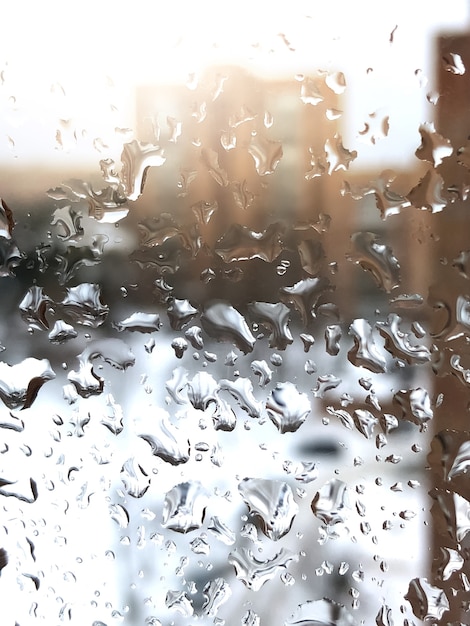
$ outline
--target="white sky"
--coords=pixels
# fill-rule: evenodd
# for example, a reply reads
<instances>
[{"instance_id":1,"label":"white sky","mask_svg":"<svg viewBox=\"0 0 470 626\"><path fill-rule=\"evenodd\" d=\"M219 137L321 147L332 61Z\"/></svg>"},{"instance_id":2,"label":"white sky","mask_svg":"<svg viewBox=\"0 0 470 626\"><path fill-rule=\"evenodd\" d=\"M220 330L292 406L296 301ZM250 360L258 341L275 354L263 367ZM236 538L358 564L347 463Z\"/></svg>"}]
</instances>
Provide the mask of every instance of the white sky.
<instances>
[{"instance_id":1,"label":"white sky","mask_svg":"<svg viewBox=\"0 0 470 626\"><path fill-rule=\"evenodd\" d=\"M391 116L407 118L408 128L398 127L400 138L416 135L418 126L432 116L414 72L420 68L430 82L427 88L432 89L432 37L441 32L458 32L469 27L470 4L465 0L396 0L392 4L369 0L322 2L315 0L293 0L286 2L239 0L235 2L211 0L177 0L163 2L159 0L85 2L48 0L10 3L2 16L2 36L0 40L0 68L4 81L0 88L0 159L4 161L16 155L27 161L45 157L38 152L43 143L41 136L59 116L80 117L83 126L96 134L109 123L109 85L104 78L109 76L125 124L125 114L132 115L132 89L138 83L185 82L189 74L209 64L225 62L241 64L262 75L292 77L299 72L309 73L319 69L341 69L347 76L345 128L350 129L349 144L354 141L355 120L384 107ZM60 83L67 95L68 109L64 112L50 92L50 85ZM403 146L394 148L393 129L386 149L390 157ZM366 67L373 67L374 73L365 74ZM38 141L31 140L33 127ZM392 44L389 37L396 26Z\"/></svg>"}]
</instances>

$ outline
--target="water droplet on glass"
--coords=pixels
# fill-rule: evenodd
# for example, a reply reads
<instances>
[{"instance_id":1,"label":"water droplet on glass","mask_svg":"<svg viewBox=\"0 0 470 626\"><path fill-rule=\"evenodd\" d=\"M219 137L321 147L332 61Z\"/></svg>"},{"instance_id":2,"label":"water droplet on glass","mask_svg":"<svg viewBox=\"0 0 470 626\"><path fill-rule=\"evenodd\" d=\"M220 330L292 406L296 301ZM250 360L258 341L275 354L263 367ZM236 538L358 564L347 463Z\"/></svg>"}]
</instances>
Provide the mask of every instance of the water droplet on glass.
<instances>
[{"instance_id":1,"label":"water droplet on glass","mask_svg":"<svg viewBox=\"0 0 470 626\"><path fill-rule=\"evenodd\" d=\"M226 170L222 168L219 164L219 156L217 152L209 148L204 148L201 152L201 159L203 163L206 167L209 173L216 182L222 187L226 187L229 183L229 179Z\"/></svg>"},{"instance_id":2,"label":"water droplet on glass","mask_svg":"<svg viewBox=\"0 0 470 626\"><path fill-rule=\"evenodd\" d=\"M256 133L257 134L252 135L250 143L248 145L248 151L254 160L257 173L261 176L266 176L274 173L283 155L282 142L270 140Z\"/></svg>"},{"instance_id":3,"label":"water droplet on glass","mask_svg":"<svg viewBox=\"0 0 470 626\"><path fill-rule=\"evenodd\" d=\"M423 620L432 619L440 620L442 616L449 608L449 600L443 590L429 583L426 578L414 578L410 583L405 599L411 604L414 615L419 619Z\"/></svg>"},{"instance_id":4,"label":"water droplet on glass","mask_svg":"<svg viewBox=\"0 0 470 626\"><path fill-rule=\"evenodd\" d=\"M75 386L78 393L85 398L91 395L98 395L102 392L104 382L102 378L97 375L93 368L93 362L98 358L102 359L113 367L119 370L126 370L129 366L133 366L135 362L135 358L132 352L125 342L119 339L113 338L91 341L84 350L78 355L79 367L78 371L73 370L68 374L68 378Z\"/></svg>"},{"instance_id":5,"label":"water droplet on glass","mask_svg":"<svg viewBox=\"0 0 470 626\"><path fill-rule=\"evenodd\" d=\"M49 323L46 316L47 312L52 313L54 309L54 302L44 293L43 288L33 284L23 298L19 305L19 309L23 320L34 328L40 330L49 329Z\"/></svg>"},{"instance_id":6,"label":"water droplet on glass","mask_svg":"<svg viewBox=\"0 0 470 626\"><path fill-rule=\"evenodd\" d=\"M293 520L298 511L298 506L294 500L292 490L286 483L267 479L251 479L247 478L239 484L239 490L243 498L249 507L251 512L259 516L262 521L262 530L269 538L276 541L288 533L292 525Z\"/></svg>"},{"instance_id":7,"label":"water droplet on glass","mask_svg":"<svg viewBox=\"0 0 470 626\"><path fill-rule=\"evenodd\" d=\"M129 514L127 510L123 506L119 504L110 504L109 509L111 518L118 524L120 528L127 528L130 520Z\"/></svg>"},{"instance_id":8,"label":"water droplet on glass","mask_svg":"<svg viewBox=\"0 0 470 626\"><path fill-rule=\"evenodd\" d=\"M442 61L444 69L448 72L455 75L463 75L465 72L465 66L462 59L460 55L456 53L448 53L442 57Z\"/></svg>"},{"instance_id":9,"label":"water droplet on glass","mask_svg":"<svg viewBox=\"0 0 470 626\"><path fill-rule=\"evenodd\" d=\"M282 300L288 304L292 304L300 314L304 325L307 326L312 319L315 318L315 308L319 300L323 293L332 289L328 279L321 277L303 279L292 286L282 287L280 290Z\"/></svg>"},{"instance_id":10,"label":"water droplet on glass","mask_svg":"<svg viewBox=\"0 0 470 626\"><path fill-rule=\"evenodd\" d=\"M447 206L447 201L442 195L444 188L444 182L441 176L432 167L424 176L415 187L413 187L407 196L412 205L419 209L431 211L433 213L441 212Z\"/></svg>"},{"instance_id":11,"label":"water droplet on glass","mask_svg":"<svg viewBox=\"0 0 470 626\"><path fill-rule=\"evenodd\" d=\"M213 376L206 372L198 372L188 384L187 396L190 402L195 409L206 410L211 403L218 403L218 397L217 393L219 388L217 383Z\"/></svg>"},{"instance_id":12,"label":"water droplet on glass","mask_svg":"<svg viewBox=\"0 0 470 626\"><path fill-rule=\"evenodd\" d=\"M28 357L21 362L11 366L4 362L0 362L0 397L6 406L11 409L20 407L26 409L32 405L44 383L55 378L55 373L52 369L50 363L47 359L37 359L32 357Z\"/></svg>"},{"instance_id":13,"label":"water droplet on glass","mask_svg":"<svg viewBox=\"0 0 470 626\"><path fill-rule=\"evenodd\" d=\"M382 111L376 111L368 115L367 121L364 122L364 128L358 132L365 142L375 145L377 141L388 136L389 130L389 115L384 115Z\"/></svg>"},{"instance_id":14,"label":"water droplet on glass","mask_svg":"<svg viewBox=\"0 0 470 626\"><path fill-rule=\"evenodd\" d=\"M217 243L215 251L227 264L236 261L244 261L252 259L260 259L269 263L273 261L283 250L280 237L281 233L278 225L274 224L270 225L265 231L260 232L256 232L238 224L233 224L224 236Z\"/></svg>"},{"instance_id":15,"label":"water droplet on glass","mask_svg":"<svg viewBox=\"0 0 470 626\"><path fill-rule=\"evenodd\" d=\"M306 77L301 81L300 100L305 104L309 104L315 106L324 101L324 97L321 92L321 86L322 82L320 78L316 78Z\"/></svg>"},{"instance_id":16,"label":"water droplet on glass","mask_svg":"<svg viewBox=\"0 0 470 626\"><path fill-rule=\"evenodd\" d=\"M353 420L356 427L358 431L362 434L368 439L372 437L374 428L378 422L378 419L370 412L366 410L360 409L356 409L353 414Z\"/></svg>"},{"instance_id":17,"label":"water droplet on glass","mask_svg":"<svg viewBox=\"0 0 470 626\"><path fill-rule=\"evenodd\" d=\"M343 146L341 135L335 134L334 139L327 139L324 146L328 167L328 174L330 175L334 172L342 170L348 170L351 162L355 160L357 156L357 151L350 151Z\"/></svg>"},{"instance_id":18,"label":"water droplet on glass","mask_svg":"<svg viewBox=\"0 0 470 626\"><path fill-rule=\"evenodd\" d=\"M150 167L160 167L165 163L166 159L164 156L162 148L149 143L142 143L134 140L129 143L124 144L121 157L122 165L122 183L125 194L129 200L137 200L143 192L148 169Z\"/></svg>"},{"instance_id":19,"label":"water droplet on glass","mask_svg":"<svg viewBox=\"0 0 470 626\"><path fill-rule=\"evenodd\" d=\"M325 335L326 351L330 356L335 356L339 353L340 347L340 342L342 334L341 326L334 324L336 325L328 325L325 331Z\"/></svg>"},{"instance_id":20,"label":"water droplet on glass","mask_svg":"<svg viewBox=\"0 0 470 626\"><path fill-rule=\"evenodd\" d=\"M241 626L260 626L261 622L259 617L253 610L249 609L244 615L242 618L241 622Z\"/></svg>"},{"instance_id":21,"label":"water droplet on glass","mask_svg":"<svg viewBox=\"0 0 470 626\"><path fill-rule=\"evenodd\" d=\"M181 431L171 423L167 414L161 410L159 414L154 410L146 415L140 416L136 421L136 434L149 444L154 455L173 465L177 465L185 463L189 460L190 448L189 441Z\"/></svg>"},{"instance_id":22,"label":"water droplet on glass","mask_svg":"<svg viewBox=\"0 0 470 626\"><path fill-rule=\"evenodd\" d=\"M435 131L433 122L420 125L419 130L421 137L421 146L416 150L415 155L420 159L428 161L435 167L441 164L443 159L447 158L452 155L453 149L450 141Z\"/></svg>"},{"instance_id":23,"label":"water droplet on glass","mask_svg":"<svg viewBox=\"0 0 470 626\"><path fill-rule=\"evenodd\" d=\"M101 302L101 287L97 284L83 283L67 289L67 295L61 303L62 309L65 315L69 316L75 323L94 328L101 326L105 321L109 311L109 307Z\"/></svg>"},{"instance_id":24,"label":"water droplet on glass","mask_svg":"<svg viewBox=\"0 0 470 626\"><path fill-rule=\"evenodd\" d=\"M171 342L171 346L175 352L175 356L180 359L183 357L185 352L188 348L188 344L186 340L182 338L176 338Z\"/></svg>"},{"instance_id":25,"label":"water droplet on glass","mask_svg":"<svg viewBox=\"0 0 470 626\"><path fill-rule=\"evenodd\" d=\"M121 471L121 478L126 492L131 496L135 498L142 498L150 486L150 479L147 474L137 462L133 456L123 464Z\"/></svg>"},{"instance_id":26,"label":"water droplet on glass","mask_svg":"<svg viewBox=\"0 0 470 626\"><path fill-rule=\"evenodd\" d=\"M164 527L180 533L186 533L201 527L204 519L205 511L208 501L208 494L199 481L188 481L177 485L167 492L165 498L162 523Z\"/></svg>"},{"instance_id":27,"label":"water droplet on glass","mask_svg":"<svg viewBox=\"0 0 470 626\"><path fill-rule=\"evenodd\" d=\"M251 192L248 188L246 178L242 182L234 181L231 186L233 198L236 206L240 209L245 210L249 209L253 204L256 198L255 194Z\"/></svg>"},{"instance_id":28,"label":"water droplet on glass","mask_svg":"<svg viewBox=\"0 0 470 626\"><path fill-rule=\"evenodd\" d=\"M237 402L241 408L254 418L259 418L261 415L263 407L262 403L256 399L253 393L253 386L249 378L238 377L234 382L227 379L221 379L219 382L220 389L228 391Z\"/></svg>"},{"instance_id":29,"label":"water droplet on glass","mask_svg":"<svg viewBox=\"0 0 470 626\"><path fill-rule=\"evenodd\" d=\"M272 557L264 560L257 558L252 551L241 546L229 554L228 561L234 566L236 575L245 585L249 589L253 591L258 591L265 583L274 578L279 571L288 567L292 561L298 561L298 555L292 553L283 548Z\"/></svg>"},{"instance_id":30,"label":"water droplet on glass","mask_svg":"<svg viewBox=\"0 0 470 626\"><path fill-rule=\"evenodd\" d=\"M265 360L254 360L250 366L254 374L259 377L259 386L264 387L271 381L273 373L269 366Z\"/></svg>"},{"instance_id":31,"label":"water droplet on glass","mask_svg":"<svg viewBox=\"0 0 470 626\"><path fill-rule=\"evenodd\" d=\"M281 433L293 432L297 431L304 422L311 410L310 402L308 398L307 394L298 392L295 386L289 382L277 383L276 387L271 393L266 402L266 407L268 415Z\"/></svg>"},{"instance_id":32,"label":"water droplet on glass","mask_svg":"<svg viewBox=\"0 0 470 626\"><path fill-rule=\"evenodd\" d=\"M429 394L426 389L420 388L405 390L401 390L395 393L393 397L393 401L401 410L401 419L411 422L420 426L421 430L425 427L426 423L433 418L433 411Z\"/></svg>"},{"instance_id":33,"label":"water droplet on glass","mask_svg":"<svg viewBox=\"0 0 470 626\"><path fill-rule=\"evenodd\" d=\"M161 325L160 318L158 314L135 312L125 319L114 324L115 328L120 332L126 330L143 333L151 333L160 329Z\"/></svg>"},{"instance_id":34,"label":"water droplet on glass","mask_svg":"<svg viewBox=\"0 0 470 626\"><path fill-rule=\"evenodd\" d=\"M390 247L384 244L380 243L379 237L374 233L368 232L356 232L351 237L354 248L354 251L347 258L371 273L378 287L389 292L400 284L400 266Z\"/></svg>"},{"instance_id":35,"label":"water droplet on glass","mask_svg":"<svg viewBox=\"0 0 470 626\"><path fill-rule=\"evenodd\" d=\"M333 479L326 483L316 494L312 501L311 506L313 513L317 517L327 526L331 526L345 522L349 507L347 484L338 479Z\"/></svg>"},{"instance_id":36,"label":"water droplet on glass","mask_svg":"<svg viewBox=\"0 0 470 626\"><path fill-rule=\"evenodd\" d=\"M336 626L354 626L356 623L351 614L347 611L345 607L329 599L325 598L320 600L308 601L300 604L296 612L289 620L285 622L286 626L316 625L321 626L333 625Z\"/></svg>"},{"instance_id":37,"label":"water droplet on glass","mask_svg":"<svg viewBox=\"0 0 470 626\"><path fill-rule=\"evenodd\" d=\"M77 333L73 327L62 320L57 320L54 325L48 336L51 343L56 344L61 344L70 339L77 337Z\"/></svg>"},{"instance_id":38,"label":"water droplet on glass","mask_svg":"<svg viewBox=\"0 0 470 626\"><path fill-rule=\"evenodd\" d=\"M283 350L294 341L288 325L290 317L290 311L288 307L282 303L253 302L248 305L250 316L255 319L268 326L271 331L269 338L269 347Z\"/></svg>"},{"instance_id":39,"label":"water droplet on glass","mask_svg":"<svg viewBox=\"0 0 470 626\"><path fill-rule=\"evenodd\" d=\"M326 374L318 377L316 385L313 391L314 397L319 398L323 398L327 391L334 389L342 383L342 379L339 378L332 374Z\"/></svg>"},{"instance_id":40,"label":"water droplet on glass","mask_svg":"<svg viewBox=\"0 0 470 626\"><path fill-rule=\"evenodd\" d=\"M384 358L379 352L376 346L373 336L372 329L368 321L364 319L355 319L350 326L349 333L354 337L354 347L348 353L348 358L356 367L363 367L375 373L384 373L386 370L386 362Z\"/></svg>"},{"instance_id":41,"label":"water droplet on glass","mask_svg":"<svg viewBox=\"0 0 470 626\"><path fill-rule=\"evenodd\" d=\"M181 591L174 590L168 590L165 599L165 606L169 609L173 609L178 612L185 617L189 617L194 614L193 607L190 599L186 593Z\"/></svg>"},{"instance_id":42,"label":"water droplet on glass","mask_svg":"<svg viewBox=\"0 0 470 626\"><path fill-rule=\"evenodd\" d=\"M233 307L229 303L222 301L214 301L207 305L201 317L201 322L205 331L212 337L220 341L233 341L237 347L245 353L252 351L256 341L249 329L244 317Z\"/></svg>"},{"instance_id":43,"label":"water droplet on glass","mask_svg":"<svg viewBox=\"0 0 470 626\"><path fill-rule=\"evenodd\" d=\"M204 601L202 608L202 614L213 617L218 614L219 607L229 599L232 593L230 586L224 578L215 578L207 583L203 589Z\"/></svg>"}]
</instances>

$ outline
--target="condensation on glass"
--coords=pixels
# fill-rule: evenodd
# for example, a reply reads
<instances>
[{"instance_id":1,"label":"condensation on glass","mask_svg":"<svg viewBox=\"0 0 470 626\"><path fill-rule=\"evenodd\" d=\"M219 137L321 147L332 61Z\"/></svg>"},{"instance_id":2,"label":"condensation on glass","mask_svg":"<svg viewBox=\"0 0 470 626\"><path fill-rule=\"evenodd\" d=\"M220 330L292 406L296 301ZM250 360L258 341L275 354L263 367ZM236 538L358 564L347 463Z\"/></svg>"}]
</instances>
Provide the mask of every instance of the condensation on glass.
<instances>
[{"instance_id":1,"label":"condensation on glass","mask_svg":"<svg viewBox=\"0 0 470 626\"><path fill-rule=\"evenodd\" d=\"M185 75L185 80L162 79L148 57L134 82L104 68L85 95L65 73L36 82L32 97L13 58L0 67L2 189L0 209L0 622L5 626L80 624L86 626L317 624L322 625L464 624L469 610L470 464L470 226L468 201L470 186L470 36L457 14L443 31L441 15L411 25L406 17L371 34L372 48L359 41L343 55L331 23L328 54L309 45L319 33L313 12L257 39L254 29L245 61L215 62L224 38L214 41L212 62ZM168 53L179 54L179 38Z\"/></svg>"}]
</instances>

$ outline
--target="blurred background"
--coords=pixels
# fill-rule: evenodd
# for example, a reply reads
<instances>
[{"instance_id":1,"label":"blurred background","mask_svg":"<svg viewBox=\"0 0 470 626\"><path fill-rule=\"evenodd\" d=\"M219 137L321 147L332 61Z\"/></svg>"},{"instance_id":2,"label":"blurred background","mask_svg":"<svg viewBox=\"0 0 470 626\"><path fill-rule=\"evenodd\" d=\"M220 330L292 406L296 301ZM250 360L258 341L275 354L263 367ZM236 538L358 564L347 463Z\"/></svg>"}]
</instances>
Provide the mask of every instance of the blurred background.
<instances>
[{"instance_id":1,"label":"blurred background","mask_svg":"<svg viewBox=\"0 0 470 626\"><path fill-rule=\"evenodd\" d=\"M4 549L0 581L4 624L224 624L293 623L378 624L464 623L468 607L468 412L469 350L468 239L470 44L468 2L397 2L387 10L373 2L273 6L268 3L121 3L93 6L21 2L5 11L0 49L0 143L2 215L1 341L4 371L1 378L0 548ZM179 485L198 482L194 528L182 533L167 520L173 508L191 509ZM303 410L305 419L289 432L276 427L276 411L285 417ZM290 531L273 540L269 525L295 514ZM210 322L213 301L225 303L226 322ZM50 368L29 374L26 358L47 359ZM286 510L276 504L280 484L293 496ZM246 478L259 480L248 497L241 486ZM176 463L172 445L189 458Z\"/></svg>"}]
</instances>

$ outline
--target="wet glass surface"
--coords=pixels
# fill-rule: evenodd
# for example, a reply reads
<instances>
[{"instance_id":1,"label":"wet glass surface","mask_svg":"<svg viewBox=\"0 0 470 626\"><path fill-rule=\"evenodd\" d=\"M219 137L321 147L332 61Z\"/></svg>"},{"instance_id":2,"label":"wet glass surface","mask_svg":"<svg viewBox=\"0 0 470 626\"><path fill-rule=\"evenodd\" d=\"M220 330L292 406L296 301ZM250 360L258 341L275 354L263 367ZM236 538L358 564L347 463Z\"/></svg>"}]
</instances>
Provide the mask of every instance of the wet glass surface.
<instances>
[{"instance_id":1,"label":"wet glass surface","mask_svg":"<svg viewBox=\"0 0 470 626\"><path fill-rule=\"evenodd\" d=\"M68 51L70 33L58 17L31 14L45 29L28 33L38 50L37 60L28 59L8 27L0 67L2 181L0 191L0 609L2 625L176 626L258 624L378 625L465 624L470 605L469 556L470 378L469 102L470 26L467 4L455 0L438 9L421 2L383 14L366 1L367 21L345 3L320 14L307 2L290 11L241 3L227 25L227 12L208 2L201 14L183 2L163 11L143 2L144 12L122 19L102 13L76 15L75 32L89 35L89 23L107 24L122 48L110 50L97 36L96 49Z\"/></svg>"}]
</instances>

